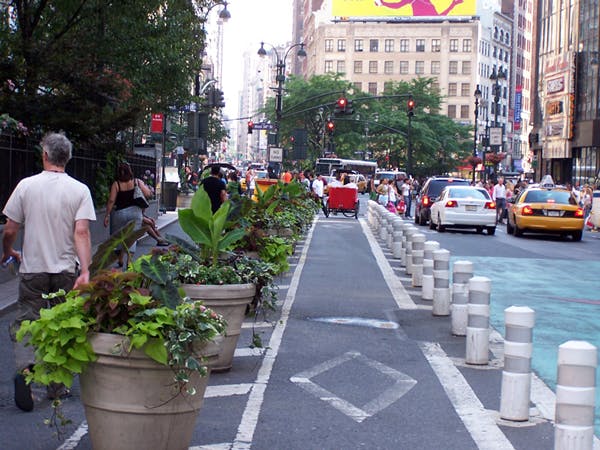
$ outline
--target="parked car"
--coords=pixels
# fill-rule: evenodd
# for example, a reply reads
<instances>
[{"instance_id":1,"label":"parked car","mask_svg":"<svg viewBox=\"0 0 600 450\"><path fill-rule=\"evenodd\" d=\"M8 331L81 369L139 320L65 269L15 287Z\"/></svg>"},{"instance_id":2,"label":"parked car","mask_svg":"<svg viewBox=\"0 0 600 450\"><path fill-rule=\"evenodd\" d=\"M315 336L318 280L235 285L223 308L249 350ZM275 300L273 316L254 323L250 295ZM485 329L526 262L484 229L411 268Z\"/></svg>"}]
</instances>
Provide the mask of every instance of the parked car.
<instances>
[{"instance_id":1,"label":"parked car","mask_svg":"<svg viewBox=\"0 0 600 450\"><path fill-rule=\"evenodd\" d=\"M367 181L364 175L360 174L349 174L350 182L352 182L356 184L358 188L358 192L361 193L365 193L367 189Z\"/></svg>"},{"instance_id":2,"label":"parked car","mask_svg":"<svg viewBox=\"0 0 600 450\"><path fill-rule=\"evenodd\" d=\"M545 176L539 185L530 186L522 192L515 198L510 200L508 204L507 233L511 233L517 236L522 236L526 232L558 234L564 236L571 235L574 241L578 241L582 239L584 224L584 209L579 206L573 193L562 186L556 186L550 176Z\"/></svg>"},{"instance_id":3,"label":"parked car","mask_svg":"<svg viewBox=\"0 0 600 450\"><path fill-rule=\"evenodd\" d=\"M415 205L414 222L419 225L426 225L430 220L430 210L431 206L437 199L445 187L450 185L454 186L458 185L469 186L470 184L469 180L459 178L447 177L430 177L424 184L419 193L416 199Z\"/></svg>"},{"instance_id":4,"label":"parked car","mask_svg":"<svg viewBox=\"0 0 600 450\"><path fill-rule=\"evenodd\" d=\"M443 232L447 228L475 228L478 233L482 232L485 227L488 235L494 235L496 228L496 204L491 198L488 192L483 188L453 184L444 188L439 197L432 205L430 209L430 228Z\"/></svg>"}]
</instances>

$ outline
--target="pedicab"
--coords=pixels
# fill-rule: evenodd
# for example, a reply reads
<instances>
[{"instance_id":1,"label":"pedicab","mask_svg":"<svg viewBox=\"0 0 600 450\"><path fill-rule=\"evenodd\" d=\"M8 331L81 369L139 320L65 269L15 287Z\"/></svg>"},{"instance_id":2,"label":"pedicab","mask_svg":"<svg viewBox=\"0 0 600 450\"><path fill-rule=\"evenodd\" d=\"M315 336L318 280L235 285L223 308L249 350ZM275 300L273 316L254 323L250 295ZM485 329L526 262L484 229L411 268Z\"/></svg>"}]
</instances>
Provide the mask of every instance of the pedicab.
<instances>
[{"instance_id":1,"label":"pedicab","mask_svg":"<svg viewBox=\"0 0 600 450\"><path fill-rule=\"evenodd\" d=\"M329 217L330 212L337 213L341 213L346 217L350 217L354 216L358 220L359 204L358 190L354 187L329 187L328 197L325 202L324 211L326 217Z\"/></svg>"}]
</instances>

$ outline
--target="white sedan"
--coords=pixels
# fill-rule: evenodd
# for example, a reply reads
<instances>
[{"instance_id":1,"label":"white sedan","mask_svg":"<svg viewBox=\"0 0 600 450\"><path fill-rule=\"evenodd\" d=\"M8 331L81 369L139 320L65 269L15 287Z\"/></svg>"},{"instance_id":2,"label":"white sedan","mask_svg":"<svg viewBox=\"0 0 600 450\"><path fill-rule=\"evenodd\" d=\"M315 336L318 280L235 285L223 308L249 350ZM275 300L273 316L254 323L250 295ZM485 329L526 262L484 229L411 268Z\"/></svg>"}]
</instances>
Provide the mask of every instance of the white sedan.
<instances>
[{"instance_id":1,"label":"white sedan","mask_svg":"<svg viewBox=\"0 0 600 450\"><path fill-rule=\"evenodd\" d=\"M496 205L486 190L482 188L469 186L449 186L444 188L437 200L431 205L431 213L430 228L443 232L447 228L475 228L479 234L485 228L488 235L494 235L496 228Z\"/></svg>"}]
</instances>

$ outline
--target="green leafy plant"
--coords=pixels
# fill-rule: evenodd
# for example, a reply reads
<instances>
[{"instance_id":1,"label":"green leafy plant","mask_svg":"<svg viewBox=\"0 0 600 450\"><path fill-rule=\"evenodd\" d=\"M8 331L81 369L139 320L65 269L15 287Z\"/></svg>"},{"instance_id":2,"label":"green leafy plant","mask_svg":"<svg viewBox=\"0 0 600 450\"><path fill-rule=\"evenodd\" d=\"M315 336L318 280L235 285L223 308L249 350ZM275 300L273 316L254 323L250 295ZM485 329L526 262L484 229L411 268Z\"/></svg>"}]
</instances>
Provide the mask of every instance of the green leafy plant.
<instances>
[{"instance_id":1,"label":"green leafy plant","mask_svg":"<svg viewBox=\"0 0 600 450\"><path fill-rule=\"evenodd\" d=\"M260 258L269 263L273 264L275 267L275 273L278 274L288 271L289 267L288 257L292 254L293 247L283 238L276 236L267 236L262 239L259 254Z\"/></svg>"}]
</instances>

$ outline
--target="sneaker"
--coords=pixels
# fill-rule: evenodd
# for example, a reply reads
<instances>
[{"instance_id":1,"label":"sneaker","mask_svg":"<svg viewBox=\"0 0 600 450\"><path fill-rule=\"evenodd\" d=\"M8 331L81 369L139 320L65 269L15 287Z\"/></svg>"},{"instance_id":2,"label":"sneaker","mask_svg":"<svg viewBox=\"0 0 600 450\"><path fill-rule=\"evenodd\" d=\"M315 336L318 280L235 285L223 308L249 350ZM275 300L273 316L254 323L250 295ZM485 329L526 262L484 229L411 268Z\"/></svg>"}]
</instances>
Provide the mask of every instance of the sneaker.
<instances>
[{"instance_id":1,"label":"sneaker","mask_svg":"<svg viewBox=\"0 0 600 450\"><path fill-rule=\"evenodd\" d=\"M34 404L30 385L26 381L25 376L23 372L20 372L15 375L14 380L14 398L16 406L23 411L28 412L32 411L34 407Z\"/></svg>"}]
</instances>

